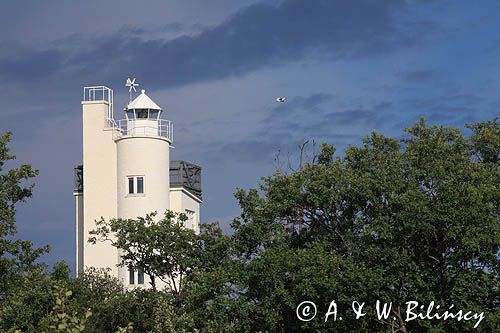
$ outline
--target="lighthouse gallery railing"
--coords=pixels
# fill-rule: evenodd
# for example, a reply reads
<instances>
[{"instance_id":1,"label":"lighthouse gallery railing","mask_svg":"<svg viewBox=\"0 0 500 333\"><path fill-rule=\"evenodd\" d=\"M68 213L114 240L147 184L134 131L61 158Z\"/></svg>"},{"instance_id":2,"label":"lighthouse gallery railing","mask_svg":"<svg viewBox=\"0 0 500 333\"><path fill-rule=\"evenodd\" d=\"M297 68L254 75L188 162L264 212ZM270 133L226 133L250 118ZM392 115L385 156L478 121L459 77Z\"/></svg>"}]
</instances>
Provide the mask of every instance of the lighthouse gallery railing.
<instances>
[{"instance_id":1,"label":"lighthouse gallery railing","mask_svg":"<svg viewBox=\"0 0 500 333\"><path fill-rule=\"evenodd\" d=\"M160 137L165 138L171 142L173 141L173 123L169 120L160 119L154 120L149 120L142 122L124 119L123 119L116 122L116 127L118 131L116 139L120 138L124 136L145 136Z\"/></svg>"}]
</instances>

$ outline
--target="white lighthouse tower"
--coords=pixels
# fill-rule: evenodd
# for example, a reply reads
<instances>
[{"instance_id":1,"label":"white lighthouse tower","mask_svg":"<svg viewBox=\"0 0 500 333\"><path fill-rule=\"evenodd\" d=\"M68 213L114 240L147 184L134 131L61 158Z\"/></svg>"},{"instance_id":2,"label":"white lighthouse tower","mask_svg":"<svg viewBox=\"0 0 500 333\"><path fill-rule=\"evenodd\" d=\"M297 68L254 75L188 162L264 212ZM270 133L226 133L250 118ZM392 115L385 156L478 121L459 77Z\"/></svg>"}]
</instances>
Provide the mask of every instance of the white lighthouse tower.
<instances>
[{"instance_id":1,"label":"white lighthouse tower","mask_svg":"<svg viewBox=\"0 0 500 333\"><path fill-rule=\"evenodd\" d=\"M173 140L173 125L171 121L162 119L163 110L143 91L124 108L124 119L115 122L113 114L113 91L105 86L84 87L83 110L83 164L75 167L75 188L73 193L76 199L76 268L77 274L91 267L111 269L111 274L120 279L126 286L149 286L142 272L131 271L117 266L120 261L120 252L108 243L100 243L93 245L88 243L89 231L96 229L95 221L101 218L135 218L156 211L160 219L167 209L187 214L186 226L198 232L201 200L201 168L185 161L170 161L169 150Z\"/></svg>"}]
</instances>

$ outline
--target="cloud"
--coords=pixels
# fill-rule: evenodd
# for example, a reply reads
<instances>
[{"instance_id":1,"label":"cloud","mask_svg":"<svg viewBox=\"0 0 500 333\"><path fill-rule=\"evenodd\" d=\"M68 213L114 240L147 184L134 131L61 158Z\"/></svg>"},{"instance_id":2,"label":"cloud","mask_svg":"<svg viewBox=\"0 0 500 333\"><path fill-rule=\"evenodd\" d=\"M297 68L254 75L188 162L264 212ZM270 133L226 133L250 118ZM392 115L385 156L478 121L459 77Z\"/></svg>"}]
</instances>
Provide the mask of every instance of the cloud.
<instances>
[{"instance_id":1,"label":"cloud","mask_svg":"<svg viewBox=\"0 0 500 333\"><path fill-rule=\"evenodd\" d=\"M304 109L313 109L326 102L328 102L334 99L335 95L327 93L315 93L305 97L303 96L297 96L283 104L278 104L274 109L278 111L283 110L289 110L293 109L297 110Z\"/></svg>"},{"instance_id":2,"label":"cloud","mask_svg":"<svg viewBox=\"0 0 500 333\"><path fill-rule=\"evenodd\" d=\"M187 34L170 39L162 38L147 38L151 34L178 32L184 28L179 24L160 24L153 33L152 27L125 28L112 35L85 40L76 35L53 43L46 50L30 50L17 56L0 57L0 79L32 81L34 77L57 76L60 84L70 81L95 80L114 83L123 79L124 71L129 71L140 77L147 77L150 85L158 88L177 86L196 82L244 75L250 71L268 66L278 66L288 62L297 60L318 51L324 56L336 59L359 58L382 54L399 47L411 45L414 38L411 33L401 29L396 18L405 10L405 2L392 0L374 1L307 1L287 0L277 7L263 3L251 5L241 10L222 23L196 34Z\"/></svg>"},{"instance_id":3,"label":"cloud","mask_svg":"<svg viewBox=\"0 0 500 333\"><path fill-rule=\"evenodd\" d=\"M368 105L354 103L350 106L342 106L342 103L335 103L335 96L330 94L320 93L316 93L305 97L301 96L296 97L285 107L280 106L276 108L270 116L261 122L263 129L259 134L259 136L277 135L273 133L289 132L291 128L295 134L295 139L299 139L305 136L327 137L342 134L334 131L339 127L344 128L352 128L352 126L365 125L370 127L382 124L384 119L393 107L393 102L384 100Z\"/></svg>"},{"instance_id":4,"label":"cloud","mask_svg":"<svg viewBox=\"0 0 500 333\"><path fill-rule=\"evenodd\" d=\"M284 103L280 104L269 110L269 114L258 122L255 126L255 131L243 137L211 145L213 148L210 154L216 160L228 160L246 163L271 163L279 152L286 155L289 151L293 156L298 150L298 145L308 140L312 143L313 139L318 145L325 142L336 145L340 149L358 140L372 129L382 127L391 118L394 107L392 102L384 100L369 104L355 103L350 106L340 107L343 103L333 94L319 92L304 96L297 96Z\"/></svg>"},{"instance_id":5,"label":"cloud","mask_svg":"<svg viewBox=\"0 0 500 333\"><path fill-rule=\"evenodd\" d=\"M486 111L485 106L486 99L475 93L467 93L452 91L447 93L443 93L436 96L424 98L415 98L405 99L401 101L400 109L407 113L414 122L419 118L424 116L429 122L453 126L463 126L464 123L470 122L482 118L481 114Z\"/></svg>"},{"instance_id":6,"label":"cloud","mask_svg":"<svg viewBox=\"0 0 500 333\"><path fill-rule=\"evenodd\" d=\"M495 39L497 40L492 41L490 45L485 48L484 47L484 52L486 55L490 55L497 56L500 52L500 39Z\"/></svg>"},{"instance_id":7,"label":"cloud","mask_svg":"<svg viewBox=\"0 0 500 333\"><path fill-rule=\"evenodd\" d=\"M229 160L241 162L255 163L262 162L267 163L271 162L273 157L279 150L282 143L281 141L268 140L268 138L262 138L265 140L249 139L245 139L238 141L226 143L219 146L214 156L215 157L220 160L228 161Z\"/></svg>"},{"instance_id":8,"label":"cloud","mask_svg":"<svg viewBox=\"0 0 500 333\"><path fill-rule=\"evenodd\" d=\"M479 107L484 100L485 99L473 93L451 93L451 94L428 98L410 99L404 101L404 104L412 109L425 112L444 113L451 115L454 113L463 113L470 112Z\"/></svg>"},{"instance_id":9,"label":"cloud","mask_svg":"<svg viewBox=\"0 0 500 333\"><path fill-rule=\"evenodd\" d=\"M280 121L285 118L299 116L303 115L305 113L312 114L318 111L323 104L332 101L335 97L335 95L327 93L314 93L306 97L302 96L297 96L292 98L288 100L282 104L278 104L274 107L269 115L262 123L264 125L274 121Z\"/></svg>"},{"instance_id":10,"label":"cloud","mask_svg":"<svg viewBox=\"0 0 500 333\"><path fill-rule=\"evenodd\" d=\"M412 70L414 71L409 71L401 74L404 80L411 82L418 82L427 81L431 79L432 79L435 74L433 70Z\"/></svg>"},{"instance_id":11,"label":"cloud","mask_svg":"<svg viewBox=\"0 0 500 333\"><path fill-rule=\"evenodd\" d=\"M55 50L20 50L17 54L9 56L0 57L0 77L4 80L14 81L35 80L46 77L55 73L61 66L63 55Z\"/></svg>"}]
</instances>

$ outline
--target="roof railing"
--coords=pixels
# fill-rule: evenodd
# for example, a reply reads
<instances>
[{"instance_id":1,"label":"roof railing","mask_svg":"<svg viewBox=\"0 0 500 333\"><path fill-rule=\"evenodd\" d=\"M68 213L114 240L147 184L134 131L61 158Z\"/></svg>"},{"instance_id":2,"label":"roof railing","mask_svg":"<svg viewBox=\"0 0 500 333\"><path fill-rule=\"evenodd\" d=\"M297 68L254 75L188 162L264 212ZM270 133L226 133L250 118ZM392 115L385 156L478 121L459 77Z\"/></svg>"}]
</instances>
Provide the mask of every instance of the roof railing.
<instances>
[{"instance_id":1,"label":"roof railing","mask_svg":"<svg viewBox=\"0 0 500 333\"><path fill-rule=\"evenodd\" d=\"M173 187L183 187L201 200L202 198L201 177L202 171L201 167L191 163L180 160L175 161L170 161L170 186Z\"/></svg>"},{"instance_id":2,"label":"roof railing","mask_svg":"<svg viewBox=\"0 0 500 333\"><path fill-rule=\"evenodd\" d=\"M108 113L107 120L110 127L115 127L114 115L113 100L114 99L113 94L113 90L105 86L88 86L84 88L83 97L83 101L87 102L90 101L104 101L108 103Z\"/></svg>"},{"instance_id":3,"label":"roof railing","mask_svg":"<svg viewBox=\"0 0 500 333\"><path fill-rule=\"evenodd\" d=\"M74 188L73 192L75 195L83 193L83 165L78 165L74 167Z\"/></svg>"}]
</instances>

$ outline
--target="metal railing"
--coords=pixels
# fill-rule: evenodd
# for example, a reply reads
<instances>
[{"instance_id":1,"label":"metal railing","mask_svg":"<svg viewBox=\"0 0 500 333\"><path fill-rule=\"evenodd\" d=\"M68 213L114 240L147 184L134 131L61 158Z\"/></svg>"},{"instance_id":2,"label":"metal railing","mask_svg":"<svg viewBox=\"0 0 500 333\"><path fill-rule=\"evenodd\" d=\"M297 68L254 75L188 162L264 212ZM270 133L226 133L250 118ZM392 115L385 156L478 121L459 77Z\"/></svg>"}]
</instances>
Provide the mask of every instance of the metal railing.
<instances>
[{"instance_id":1,"label":"metal railing","mask_svg":"<svg viewBox=\"0 0 500 333\"><path fill-rule=\"evenodd\" d=\"M115 127L116 124L114 120L113 99L114 99L113 94L113 90L105 86L89 86L84 88L83 97L83 101L104 101L108 103L108 113L107 120L110 127Z\"/></svg>"},{"instance_id":2,"label":"metal railing","mask_svg":"<svg viewBox=\"0 0 500 333\"><path fill-rule=\"evenodd\" d=\"M75 167L74 168L74 193L83 193L83 165L79 165Z\"/></svg>"},{"instance_id":3,"label":"metal railing","mask_svg":"<svg viewBox=\"0 0 500 333\"><path fill-rule=\"evenodd\" d=\"M170 186L172 187L179 186L183 187L200 199L202 199L201 179L201 175L202 171L201 167L191 163L181 160L176 161L171 161L169 173L170 173Z\"/></svg>"},{"instance_id":4,"label":"metal railing","mask_svg":"<svg viewBox=\"0 0 500 333\"><path fill-rule=\"evenodd\" d=\"M142 121L122 119L116 122L114 126L118 129L117 137L116 135L115 140L125 136L143 136L160 137L165 138L171 142L173 141L173 123L169 120L160 119L152 120L150 119Z\"/></svg>"}]
</instances>

